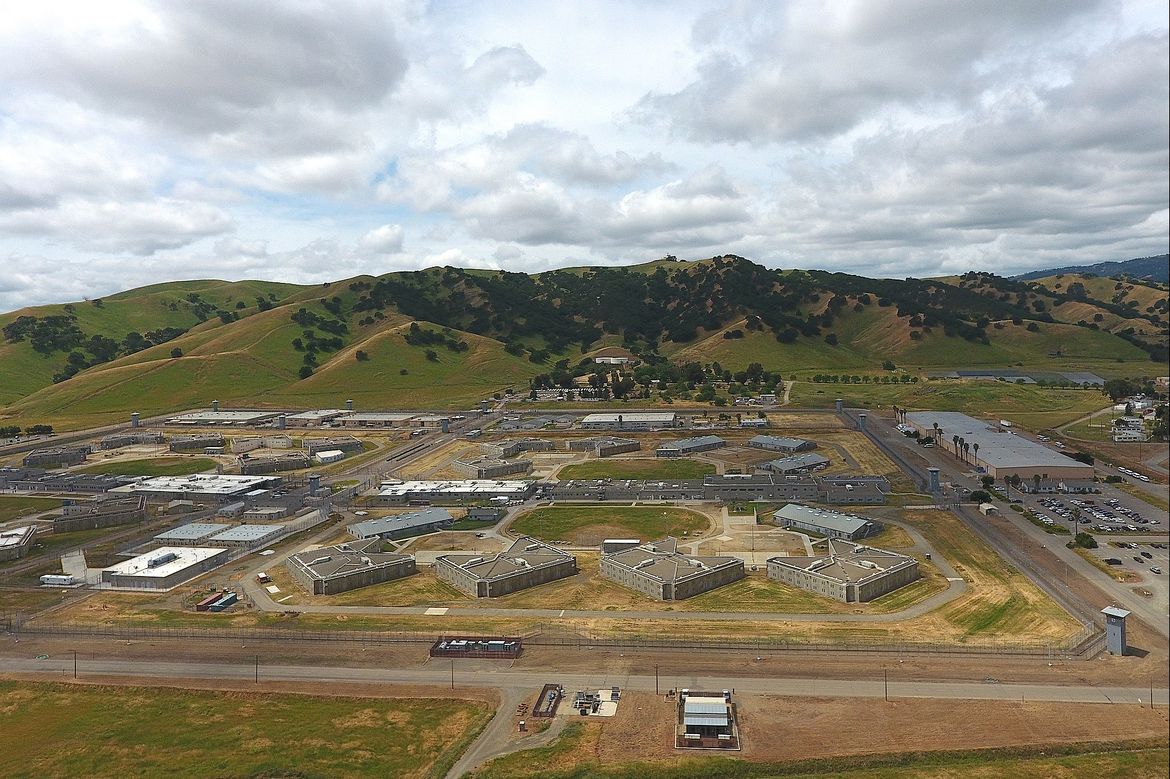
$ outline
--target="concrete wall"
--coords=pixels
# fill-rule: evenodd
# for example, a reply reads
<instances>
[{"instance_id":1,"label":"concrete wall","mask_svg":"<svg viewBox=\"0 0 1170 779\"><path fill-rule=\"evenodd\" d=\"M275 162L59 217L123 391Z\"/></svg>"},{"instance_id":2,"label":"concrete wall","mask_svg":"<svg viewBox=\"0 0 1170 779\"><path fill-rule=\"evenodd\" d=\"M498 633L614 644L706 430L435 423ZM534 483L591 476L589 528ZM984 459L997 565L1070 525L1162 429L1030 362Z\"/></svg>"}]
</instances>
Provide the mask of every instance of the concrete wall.
<instances>
[{"instance_id":1,"label":"concrete wall","mask_svg":"<svg viewBox=\"0 0 1170 779\"><path fill-rule=\"evenodd\" d=\"M296 580L309 592L315 595L332 595L413 575L417 572L416 562L412 557L393 564L362 569L350 573L323 579L312 576L305 566L295 564L290 560L286 560L286 567Z\"/></svg>"},{"instance_id":2,"label":"concrete wall","mask_svg":"<svg viewBox=\"0 0 1170 779\"><path fill-rule=\"evenodd\" d=\"M918 562L914 559L904 564L872 576L861 582L848 582L816 572L803 571L769 561L767 568L767 578L843 602L868 602L919 579Z\"/></svg>"},{"instance_id":3,"label":"concrete wall","mask_svg":"<svg viewBox=\"0 0 1170 779\"><path fill-rule=\"evenodd\" d=\"M574 575L578 572L575 558L568 558L538 567L522 569L490 580L484 580L460 567L441 559L437 559L435 565L435 575L472 597L500 597L507 594Z\"/></svg>"},{"instance_id":4,"label":"concrete wall","mask_svg":"<svg viewBox=\"0 0 1170 779\"><path fill-rule=\"evenodd\" d=\"M729 564L688 577L673 584L671 600L681 600L698 595L744 578L745 574L743 562L738 559Z\"/></svg>"},{"instance_id":5,"label":"concrete wall","mask_svg":"<svg viewBox=\"0 0 1170 779\"><path fill-rule=\"evenodd\" d=\"M649 577L636 570L616 563L602 556L600 563L600 571L602 576L623 586L641 593L655 600L669 600L669 591L667 585L656 578Z\"/></svg>"}]
</instances>

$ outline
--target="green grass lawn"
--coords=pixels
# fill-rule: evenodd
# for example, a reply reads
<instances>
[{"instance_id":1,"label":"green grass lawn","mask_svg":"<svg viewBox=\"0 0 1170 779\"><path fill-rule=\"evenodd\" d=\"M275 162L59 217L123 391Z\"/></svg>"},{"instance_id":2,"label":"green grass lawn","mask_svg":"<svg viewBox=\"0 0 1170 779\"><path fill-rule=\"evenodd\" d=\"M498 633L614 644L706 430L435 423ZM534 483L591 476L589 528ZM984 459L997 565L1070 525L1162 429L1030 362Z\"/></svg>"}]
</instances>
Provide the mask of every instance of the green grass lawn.
<instances>
[{"instance_id":1,"label":"green grass lawn","mask_svg":"<svg viewBox=\"0 0 1170 779\"><path fill-rule=\"evenodd\" d=\"M215 460L207 458L169 457L141 459L98 463L78 470L88 473L111 474L130 476L169 476L184 475L212 470L218 465Z\"/></svg>"},{"instance_id":2,"label":"green grass lawn","mask_svg":"<svg viewBox=\"0 0 1170 779\"><path fill-rule=\"evenodd\" d=\"M0 522L5 522L28 514L32 514L60 507L63 502L59 499L13 495L0 495Z\"/></svg>"},{"instance_id":3,"label":"green grass lawn","mask_svg":"<svg viewBox=\"0 0 1170 779\"><path fill-rule=\"evenodd\" d=\"M708 518L695 512L678 508L655 506L630 507L592 504L538 508L519 517L509 528L514 532L547 540L562 540L585 544L600 543L604 538L615 537L638 538L642 540L655 540L668 536L681 537L684 532L689 533L704 530L709 526Z\"/></svg>"},{"instance_id":4,"label":"green grass lawn","mask_svg":"<svg viewBox=\"0 0 1170 779\"><path fill-rule=\"evenodd\" d=\"M685 458L612 458L592 460L563 467L558 474L559 479L600 479L604 478L627 479L698 479L716 472L715 465Z\"/></svg>"},{"instance_id":5,"label":"green grass lawn","mask_svg":"<svg viewBox=\"0 0 1170 779\"><path fill-rule=\"evenodd\" d=\"M7 777L154 776L182 777L371 776L442 776L490 719L493 710L485 703L461 700L425 699L382 699L178 690L161 688L96 687L0 681L0 774Z\"/></svg>"}]
</instances>

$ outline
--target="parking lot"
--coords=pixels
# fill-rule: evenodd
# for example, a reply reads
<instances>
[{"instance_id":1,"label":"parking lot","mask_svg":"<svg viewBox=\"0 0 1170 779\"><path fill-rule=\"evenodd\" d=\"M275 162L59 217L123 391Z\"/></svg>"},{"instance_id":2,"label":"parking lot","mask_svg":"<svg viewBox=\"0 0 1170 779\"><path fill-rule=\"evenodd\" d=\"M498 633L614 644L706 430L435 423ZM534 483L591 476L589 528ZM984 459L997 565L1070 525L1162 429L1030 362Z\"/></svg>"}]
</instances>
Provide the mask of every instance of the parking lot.
<instances>
[{"instance_id":1,"label":"parking lot","mask_svg":"<svg viewBox=\"0 0 1170 779\"><path fill-rule=\"evenodd\" d=\"M1100 546L1089 552L1117 570L1131 573L1140 578L1140 582L1133 582L1130 586L1136 592L1151 599L1162 615L1170 614L1170 580L1167 573L1170 569L1170 545L1165 538L1155 539L1131 536L1098 539Z\"/></svg>"},{"instance_id":2,"label":"parking lot","mask_svg":"<svg viewBox=\"0 0 1170 779\"><path fill-rule=\"evenodd\" d=\"M1030 496L1024 501L1044 524L1062 524L1071 529L1074 518L1078 523L1078 530L1097 533L1164 533L1167 529L1162 512L1135 499L1123 502L1120 498L1094 494L1090 495Z\"/></svg>"}]
</instances>

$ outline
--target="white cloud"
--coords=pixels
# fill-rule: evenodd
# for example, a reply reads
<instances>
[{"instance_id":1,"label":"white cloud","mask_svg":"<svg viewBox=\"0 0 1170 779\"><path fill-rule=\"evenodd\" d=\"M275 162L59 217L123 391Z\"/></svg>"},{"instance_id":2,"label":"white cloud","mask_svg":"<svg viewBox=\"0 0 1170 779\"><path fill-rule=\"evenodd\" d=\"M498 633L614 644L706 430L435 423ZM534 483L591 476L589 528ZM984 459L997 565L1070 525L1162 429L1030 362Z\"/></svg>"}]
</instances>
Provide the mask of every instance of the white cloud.
<instances>
[{"instance_id":1,"label":"white cloud","mask_svg":"<svg viewBox=\"0 0 1170 779\"><path fill-rule=\"evenodd\" d=\"M404 230L400 225L392 224L387 224L369 231L361 239L359 243L361 248L374 254L396 254L402 252L404 241Z\"/></svg>"}]
</instances>

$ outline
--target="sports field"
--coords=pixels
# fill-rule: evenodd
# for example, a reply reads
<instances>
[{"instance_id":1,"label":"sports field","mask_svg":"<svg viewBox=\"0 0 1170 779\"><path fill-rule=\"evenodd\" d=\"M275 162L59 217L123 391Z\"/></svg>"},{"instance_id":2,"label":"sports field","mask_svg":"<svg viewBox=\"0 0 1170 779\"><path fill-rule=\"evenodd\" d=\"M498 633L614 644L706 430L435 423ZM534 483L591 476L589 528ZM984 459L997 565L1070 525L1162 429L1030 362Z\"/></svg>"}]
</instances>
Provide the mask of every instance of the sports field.
<instances>
[{"instance_id":1,"label":"sports field","mask_svg":"<svg viewBox=\"0 0 1170 779\"><path fill-rule=\"evenodd\" d=\"M301 695L200 691L159 688L99 687L0 681L0 774L7 777L156 776L180 777L401 776L442 776L489 720L493 710L484 702L463 700L320 697Z\"/></svg>"},{"instance_id":2,"label":"sports field","mask_svg":"<svg viewBox=\"0 0 1170 779\"><path fill-rule=\"evenodd\" d=\"M103 462L84 467L80 471L88 473L134 476L177 476L214 470L217 464L215 460L207 458L169 457L139 459Z\"/></svg>"},{"instance_id":3,"label":"sports field","mask_svg":"<svg viewBox=\"0 0 1170 779\"><path fill-rule=\"evenodd\" d=\"M679 508L658 506L618 506L592 504L539 508L522 515L511 524L510 529L513 533L554 541L565 541L582 545L595 545L607 538L637 538L645 541L705 531L711 525L708 518L696 512Z\"/></svg>"},{"instance_id":4,"label":"sports field","mask_svg":"<svg viewBox=\"0 0 1170 779\"><path fill-rule=\"evenodd\" d=\"M558 472L558 479L659 479L672 480L700 479L716 472L716 467L712 464L684 458L612 458L592 460L586 462L567 465Z\"/></svg>"}]
</instances>

